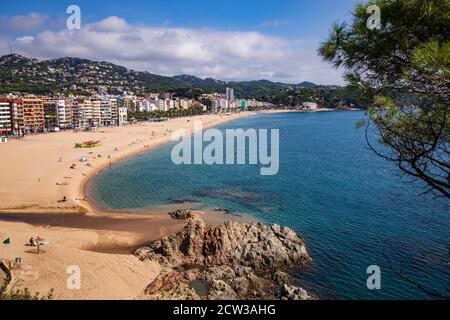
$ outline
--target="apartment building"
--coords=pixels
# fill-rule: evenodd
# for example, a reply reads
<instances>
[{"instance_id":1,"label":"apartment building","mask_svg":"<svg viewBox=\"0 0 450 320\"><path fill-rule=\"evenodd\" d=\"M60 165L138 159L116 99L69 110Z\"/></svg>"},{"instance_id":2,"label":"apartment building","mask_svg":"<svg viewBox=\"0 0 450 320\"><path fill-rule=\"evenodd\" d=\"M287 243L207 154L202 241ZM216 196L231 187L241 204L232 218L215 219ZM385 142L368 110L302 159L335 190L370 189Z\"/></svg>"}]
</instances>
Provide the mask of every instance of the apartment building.
<instances>
[{"instance_id":1,"label":"apartment building","mask_svg":"<svg viewBox=\"0 0 450 320\"><path fill-rule=\"evenodd\" d=\"M158 110L157 103L159 106L158 100L149 100L145 99L141 101L139 101L138 106L138 111L141 112L152 112Z\"/></svg>"},{"instance_id":2,"label":"apartment building","mask_svg":"<svg viewBox=\"0 0 450 320\"><path fill-rule=\"evenodd\" d=\"M116 98L104 97L99 98L79 99L74 99L70 100L71 120L72 127L82 129L93 127L106 126L114 126L119 124L119 116L120 118L118 101ZM119 107L129 110L126 106ZM70 109L66 106L66 112ZM125 117L126 119L127 113Z\"/></svg>"},{"instance_id":3,"label":"apartment building","mask_svg":"<svg viewBox=\"0 0 450 320\"><path fill-rule=\"evenodd\" d=\"M44 100L44 124L45 130L49 131L53 131L57 129L58 128L59 130L58 121L58 111L57 104L56 100L51 99L48 99Z\"/></svg>"},{"instance_id":4,"label":"apartment building","mask_svg":"<svg viewBox=\"0 0 450 320\"><path fill-rule=\"evenodd\" d=\"M220 100L218 99L212 99L211 101L210 99L211 110L216 112L220 110Z\"/></svg>"},{"instance_id":5,"label":"apartment building","mask_svg":"<svg viewBox=\"0 0 450 320\"><path fill-rule=\"evenodd\" d=\"M76 98L71 100L70 104L71 104L72 117L72 121L71 123L73 128L77 128L77 129L81 128L85 128L87 125L85 122L86 117L85 116L84 99L83 99Z\"/></svg>"},{"instance_id":6,"label":"apartment building","mask_svg":"<svg viewBox=\"0 0 450 320\"><path fill-rule=\"evenodd\" d=\"M103 126L113 126L118 124L118 116L119 118L118 109L118 102L116 98L102 97L100 100L100 125Z\"/></svg>"},{"instance_id":7,"label":"apartment building","mask_svg":"<svg viewBox=\"0 0 450 320\"><path fill-rule=\"evenodd\" d=\"M179 102L179 106L180 108L185 110L189 109L192 105L192 101L191 100L181 99Z\"/></svg>"},{"instance_id":8,"label":"apartment building","mask_svg":"<svg viewBox=\"0 0 450 320\"><path fill-rule=\"evenodd\" d=\"M137 111L137 106L138 102L136 97L134 96L124 96L123 101L123 106L125 106L129 111L133 112Z\"/></svg>"},{"instance_id":9,"label":"apartment building","mask_svg":"<svg viewBox=\"0 0 450 320\"><path fill-rule=\"evenodd\" d=\"M44 102L43 98L32 97L22 99L23 111L23 129L26 131L36 132L44 130L45 121L44 108Z\"/></svg>"},{"instance_id":10,"label":"apartment building","mask_svg":"<svg viewBox=\"0 0 450 320\"><path fill-rule=\"evenodd\" d=\"M128 117L128 111L126 107L119 107L118 110L118 124L119 126L123 126L123 125L127 124L128 120L127 115Z\"/></svg>"},{"instance_id":11,"label":"apartment building","mask_svg":"<svg viewBox=\"0 0 450 320\"><path fill-rule=\"evenodd\" d=\"M88 105L90 108L88 115L89 115L88 120L90 123L90 127L99 127L102 119L101 114L102 100L94 98L94 99L87 100L88 102L89 100Z\"/></svg>"},{"instance_id":12,"label":"apartment building","mask_svg":"<svg viewBox=\"0 0 450 320\"><path fill-rule=\"evenodd\" d=\"M230 88L226 88L226 99L229 101L233 101L235 100L235 96L234 89Z\"/></svg>"},{"instance_id":13,"label":"apartment building","mask_svg":"<svg viewBox=\"0 0 450 320\"><path fill-rule=\"evenodd\" d=\"M58 122L59 127L62 129L69 129L73 127L73 107L74 99L70 99L66 100L57 100L56 103Z\"/></svg>"},{"instance_id":14,"label":"apartment building","mask_svg":"<svg viewBox=\"0 0 450 320\"><path fill-rule=\"evenodd\" d=\"M111 105L109 100L100 100L100 126L110 126L111 124Z\"/></svg>"},{"instance_id":15,"label":"apartment building","mask_svg":"<svg viewBox=\"0 0 450 320\"><path fill-rule=\"evenodd\" d=\"M118 100L115 98L113 98L109 100L111 112L111 125L119 125L119 113Z\"/></svg>"},{"instance_id":16,"label":"apartment building","mask_svg":"<svg viewBox=\"0 0 450 320\"><path fill-rule=\"evenodd\" d=\"M225 99L219 99L219 106L222 111L228 110L229 108L229 100Z\"/></svg>"},{"instance_id":17,"label":"apartment building","mask_svg":"<svg viewBox=\"0 0 450 320\"><path fill-rule=\"evenodd\" d=\"M8 101L1 101L0 99L0 135L8 135L13 133L13 124L12 107L10 102Z\"/></svg>"},{"instance_id":18,"label":"apartment building","mask_svg":"<svg viewBox=\"0 0 450 320\"><path fill-rule=\"evenodd\" d=\"M17 135L19 135L23 133L24 124L23 121L23 100L14 99L10 101L12 109L12 119L13 133Z\"/></svg>"},{"instance_id":19,"label":"apartment building","mask_svg":"<svg viewBox=\"0 0 450 320\"><path fill-rule=\"evenodd\" d=\"M168 111L168 105L166 105L166 100L157 100L157 107L159 111Z\"/></svg>"}]
</instances>

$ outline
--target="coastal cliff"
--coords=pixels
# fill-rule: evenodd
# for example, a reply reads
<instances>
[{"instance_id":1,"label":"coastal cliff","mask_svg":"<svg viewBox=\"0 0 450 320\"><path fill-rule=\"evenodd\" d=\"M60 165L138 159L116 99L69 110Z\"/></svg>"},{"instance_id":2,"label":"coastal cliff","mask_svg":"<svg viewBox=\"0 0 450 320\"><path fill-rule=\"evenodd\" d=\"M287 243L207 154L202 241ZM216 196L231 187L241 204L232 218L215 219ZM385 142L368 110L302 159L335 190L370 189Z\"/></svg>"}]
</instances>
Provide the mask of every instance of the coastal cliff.
<instances>
[{"instance_id":1,"label":"coastal cliff","mask_svg":"<svg viewBox=\"0 0 450 320\"><path fill-rule=\"evenodd\" d=\"M189 300L210 299L248 299L256 292L257 298L262 299L294 299L301 300L314 299L311 295L302 288L291 286L291 278L286 272L290 269L300 268L311 261L302 238L289 228L276 225L269 227L260 223L246 224L233 221L229 221L219 226L215 227L208 225L201 219L195 216L189 219L185 229L173 236L167 237L155 242L151 246L136 250L136 255L142 260L148 260L157 262L163 267L161 272L153 282L149 284L145 291L150 299L185 299Z\"/></svg>"}]
</instances>

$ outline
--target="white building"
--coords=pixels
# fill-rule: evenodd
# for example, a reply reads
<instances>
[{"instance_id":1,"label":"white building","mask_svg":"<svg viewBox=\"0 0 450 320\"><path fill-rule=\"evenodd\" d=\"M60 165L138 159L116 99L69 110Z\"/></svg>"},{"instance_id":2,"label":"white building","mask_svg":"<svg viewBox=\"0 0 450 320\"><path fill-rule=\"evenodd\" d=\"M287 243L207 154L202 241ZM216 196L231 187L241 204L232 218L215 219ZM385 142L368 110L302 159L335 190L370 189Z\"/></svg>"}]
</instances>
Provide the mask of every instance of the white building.
<instances>
[{"instance_id":1,"label":"white building","mask_svg":"<svg viewBox=\"0 0 450 320\"><path fill-rule=\"evenodd\" d=\"M162 100L157 100L157 107L159 111L168 111L168 106L166 104L166 100L164 100L160 99Z\"/></svg>"},{"instance_id":2,"label":"white building","mask_svg":"<svg viewBox=\"0 0 450 320\"><path fill-rule=\"evenodd\" d=\"M72 106L73 118L72 122L74 127L82 129L92 127L98 127L101 123L102 119L106 119L105 113L101 112L106 112L105 107L99 99L74 99Z\"/></svg>"},{"instance_id":3,"label":"white building","mask_svg":"<svg viewBox=\"0 0 450 320\"><path fill-rule=\"evenodd\" d=\"M219 107L221 111L224 111L228 110L229 106L229 100L225 99L219 99Z\"/></svg>"},{"instance_id":4,"label":"white building","mask_svg":"<svg viewBox=\"0 0 450 320\"><path fill-rule=\"evenodd\" d=\"M128 121L127 120L127 115L128 111L126 107L119 107L118 110L118 125L121 126L126 125Z\"/></svg>"},{"instance_id":5,"label":"white building","mask_svg":"<svg viewBox=\"0 0 450 320\"><path fill-rule=\"evenodd\" d=\"M11 114L10 103L8 102L0 102L0 134L4 134L11 133L12 131L12 123Z\"/></svg>"},{"instance_id":6,"label":"white building","mask_svg":"<svg viewBox=\"0 0 450 320\"><path fill-rule=\"evenodd\" d=\"M189 109L192 105L192 101L190 100L184 99L180 99L179 102L179 106L180 108L185 110Z\"/></svg>"},{"instance_id":7,"label":"white building","mask_svg":"<svg viewBox=\"0 0 450 320\"><path fill-rule=\"evenodd\" d=\"M234 101L235 99L234 89L230 88L226 88L226 99L229 101Z\"/></svg>"},{"instance_id":8,"label":"white building","mask_svg":"<svg viewBox=\"0 0 450 320\"><path fill-rule=\"evenodd\" d=\"M99 99L92 99L88 100L85 100L85 103L87 103L88 118L90 121L90 126L96 127L100 126L102 118L101 111L102 105L102 101Z\"/></svg>"},{"instance_id":9,"label":"white building","mask_svg":"<svg viewBox=\"0 0 450 320\"><path fill-rule=\"evenodd\" d=\"M73 102L72 100L57 100L56 102L57 114L57 118L58 126L62 129L67 129L72 127L73 117L73 112L72 108Z\"/></svg>"},{"instance_id":10,"label":"white building","mask_svg":"<svg viewBox=\"0 0 450 320\"><path fill-rule=\"evenodd\" d=\"M110 98L109 100L111 115L111 125L118 125L118 115L119 117L118 110L118 102L116 98Z\"/></svg>"},{"instance_id":11,"label":"white building","mask_svg":"<svg viewBox=\"0 0 450 320\"><path fill-rule=\"evenodd\" d=\"M164 111L166 111L170 110L175 109L175 101L170 99L166 99L165 101L166 105L166 110Z\"/></svg>"},{"instance_id":12,"label":"white building","mask_svg":"<svg viewBox=\"0 0 450 320\"><path fill-rule=\"evenodd\" d=\"M149 100L145 99L138 102L138 111L141 112L153 112L158 110L159 104L159 100Z\"/></svg>"}]
</instances>

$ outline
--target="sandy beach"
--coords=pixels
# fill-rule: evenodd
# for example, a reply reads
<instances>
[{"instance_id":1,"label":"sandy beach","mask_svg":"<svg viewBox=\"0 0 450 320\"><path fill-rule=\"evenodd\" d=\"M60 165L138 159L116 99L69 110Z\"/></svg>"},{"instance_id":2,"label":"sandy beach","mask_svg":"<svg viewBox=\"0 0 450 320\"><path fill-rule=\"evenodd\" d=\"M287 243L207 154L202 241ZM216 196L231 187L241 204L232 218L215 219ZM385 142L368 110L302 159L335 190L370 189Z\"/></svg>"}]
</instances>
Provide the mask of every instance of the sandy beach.
<instances>
[{"instance_id":1,"label":"sandy beach","mask_svg":"<svg viewBox=\"0 0 450 320\"><path fill-rule=\"evenodd\" d=\"M22 262L13 272L12 285L16 288L28 288L33 292L44 294L54 289L54 299L146 299L141 294L146 285L159 273L159 265L141 262L131 254L133 248L182 230L184 223L173 220L166 214L159 213L144 215L116 214L97 211L85 200L84 187L89 178L100 170L137 153L144 152L170 141L172 132L182 128L192 133L195 121L202 121L205 129L252 113L243 113L231 115L208 115L186 118L180 118L158 123L143 123L121 127L100 128L94 132L61 132L29 136L22 140L12 140L0 145L2 172L0 178L0 241L10 237L12 245L12 259L21 258ZM67 268L72 265L80 266L81 273L81 290L68 290L66 283L68 277ZM52 242L38 254L36 248L26 246L30 238L37 236ZM102 146L92 149L76 149L74 144L92 140L100 141ZM0 245L0 259L9 260L9 247ZM80 162L80 157L85 157L88 162Z\"/></svg>"}]
</instances>

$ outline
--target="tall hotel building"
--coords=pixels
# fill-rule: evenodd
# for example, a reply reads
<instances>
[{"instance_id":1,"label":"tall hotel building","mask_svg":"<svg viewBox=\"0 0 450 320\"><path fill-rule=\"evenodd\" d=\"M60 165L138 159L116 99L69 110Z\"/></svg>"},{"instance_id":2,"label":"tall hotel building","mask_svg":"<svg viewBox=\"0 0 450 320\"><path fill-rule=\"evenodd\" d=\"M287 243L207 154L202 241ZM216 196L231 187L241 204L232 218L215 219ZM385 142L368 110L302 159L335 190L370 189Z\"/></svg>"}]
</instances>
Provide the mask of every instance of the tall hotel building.
<instances>
[{"instance_id":1,"label":"tall hotel building","mask_svg":"<svg viewBox=\"0 0 450 320\"><path fill-rule=\"evenodd\" d=\"M235 100L235 96L234 89L232 88L226 88L226 99L229 101L233 101Z\"/></svg>"}]
</instances>

